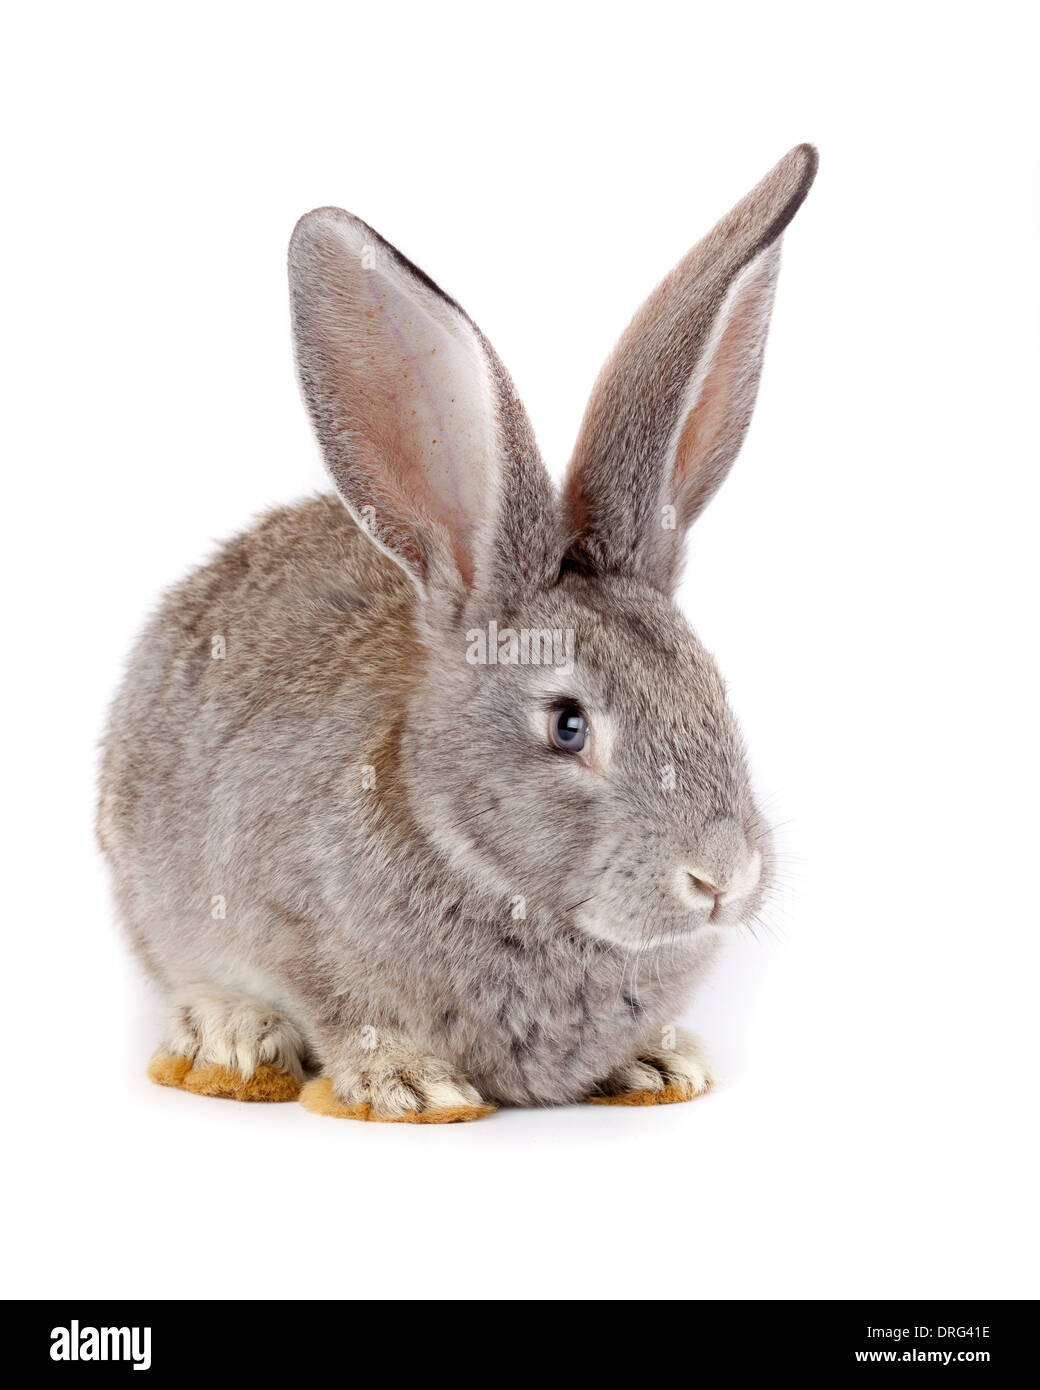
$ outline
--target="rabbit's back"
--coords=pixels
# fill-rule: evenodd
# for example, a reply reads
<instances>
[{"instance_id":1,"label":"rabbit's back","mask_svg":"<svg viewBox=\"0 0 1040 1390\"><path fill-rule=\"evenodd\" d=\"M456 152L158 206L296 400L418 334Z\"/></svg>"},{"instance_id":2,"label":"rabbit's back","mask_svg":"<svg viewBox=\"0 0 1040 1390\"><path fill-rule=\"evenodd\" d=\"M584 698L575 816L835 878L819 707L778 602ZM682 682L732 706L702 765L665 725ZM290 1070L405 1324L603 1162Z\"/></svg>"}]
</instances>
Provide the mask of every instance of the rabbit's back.
<instances>
[{"instance_id":1,"label":"rabbit's back","mask_svg":"<svg viewBox=\"0 0 1040 1390\"><path fill-rule=\"evenodd\" d=\"M103 740L98 835L112 866L123 918L145 964L161 982L172 983L182 958L201 963L249 926L233 913L234 899L246 897L242 874L250 875L248 898L254 902L270 874L272 894L283 901L292 890L287 873L320 878L319 856L328 840L299 809L321 803L314 791L336 779L353 788L357 769L389 735L388 721L407 704L422 663L412 632L413 586L361 531L338 499L322 496L268 514L168 592L134 649ZM350 797L334 798L349 815Z\"/></svg>"}]
</instances>

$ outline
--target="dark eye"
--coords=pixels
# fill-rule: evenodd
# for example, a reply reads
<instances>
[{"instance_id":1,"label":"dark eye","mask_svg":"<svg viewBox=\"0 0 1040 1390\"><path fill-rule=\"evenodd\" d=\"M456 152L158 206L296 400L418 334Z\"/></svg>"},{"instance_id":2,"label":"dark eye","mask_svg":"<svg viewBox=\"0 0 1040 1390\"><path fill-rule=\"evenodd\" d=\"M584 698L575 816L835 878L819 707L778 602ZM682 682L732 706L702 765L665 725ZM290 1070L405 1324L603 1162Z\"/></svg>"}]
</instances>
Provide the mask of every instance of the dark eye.
<instances>
[{"instance_id":1,"label":"dark eye","mask_svg":"<svg viewBox=\"0 0 1040 1390\"><path fill-rule=\"evenodd\" d=\"M575 706L566 706L552 712L550 719L550 740L555 748L565 752L576 753L584 750L589 734L589 725L580 709Z\"/></svg>"}]
</instances>

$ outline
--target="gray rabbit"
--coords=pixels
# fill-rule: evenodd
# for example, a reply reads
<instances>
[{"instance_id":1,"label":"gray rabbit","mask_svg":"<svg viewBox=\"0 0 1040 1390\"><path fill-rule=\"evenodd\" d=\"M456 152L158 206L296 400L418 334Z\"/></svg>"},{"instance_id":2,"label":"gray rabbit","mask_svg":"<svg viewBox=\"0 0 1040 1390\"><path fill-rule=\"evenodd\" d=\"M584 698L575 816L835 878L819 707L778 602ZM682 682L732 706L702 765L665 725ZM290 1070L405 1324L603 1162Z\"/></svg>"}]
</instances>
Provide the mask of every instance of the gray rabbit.
<instances>
[{"instance_id":1,"label":"gray rabbit","mask_svg":"<svg viewBox=\"0 0 1040 1390\"><path fill-rule=\"evenodd\" d=\"M729 931L756 911L771 881L771 835L750 794L744 749L715 665L672 602L687 529L717 490L739 450L755 400L784 231L814 180L816 152L798 146L662 282L627 329L594 388L560 498L556 494L511 381L490 345L458 304L358 218L330 207L299 221L288 254L298 375L336 492L272 512L168 593L135 647L105 739L98 827L131 943L168 1002L168 1031L150 1069L154 1080L201 1093L262 1100L301 1098L310 1109L365 1119L432 1122L477 1118L500 1104L653 1103L692 1099L712 1083L699 1042L673 1023Z\"/></svg>"}]
</instances>

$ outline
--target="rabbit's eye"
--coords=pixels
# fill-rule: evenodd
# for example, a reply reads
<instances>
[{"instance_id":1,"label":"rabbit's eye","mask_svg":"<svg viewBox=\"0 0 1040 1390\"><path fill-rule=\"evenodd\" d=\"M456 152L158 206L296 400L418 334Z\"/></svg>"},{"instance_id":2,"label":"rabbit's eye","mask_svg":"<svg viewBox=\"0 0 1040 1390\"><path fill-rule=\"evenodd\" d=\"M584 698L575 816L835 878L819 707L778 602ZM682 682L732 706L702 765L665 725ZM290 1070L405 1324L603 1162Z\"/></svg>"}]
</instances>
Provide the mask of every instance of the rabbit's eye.
<instances>
[{"instance_id":1,"label":"rabbit's eye","mask_svg":"<svg viewBox=\"0 0 1040 1390\"><path fill-rule=\"evenodd\" d=\"M550 740L554 747L564 752L577 753L584 749L589 735L589 725L580 709L575 706L569 705L553 711L550 718Z\"/></svg>"}]
</instances>

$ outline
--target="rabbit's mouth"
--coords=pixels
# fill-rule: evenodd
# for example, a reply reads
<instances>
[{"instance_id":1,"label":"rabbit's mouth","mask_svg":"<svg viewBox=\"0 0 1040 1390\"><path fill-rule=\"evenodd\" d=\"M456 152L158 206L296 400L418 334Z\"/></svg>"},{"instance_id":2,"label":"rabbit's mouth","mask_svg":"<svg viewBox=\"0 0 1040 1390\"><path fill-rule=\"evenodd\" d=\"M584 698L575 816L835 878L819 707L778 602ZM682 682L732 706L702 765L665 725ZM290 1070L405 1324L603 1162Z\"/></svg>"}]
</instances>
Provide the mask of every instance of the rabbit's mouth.
<instances>
[{"instance_id":1,"label":"rabbit's mouth","mask_svg":"<svg viewBox=\"0 0 1040 1390\"><path fill-rule=\"evenodd\" d=\"M644 882L642 896L632 901L630 892L617 890L631 887L626 873L622 870L622 882L600 883L600 890L569 906L566 918L582 932L633 952L702 947L707 941L746 923L759 908L770 877L768 856L734 826L732 835L717 834L712 842L702 841L700 857L677 865L655 883Z\"/></svg>"},{"instance_id":2,"label":"rabbit's mouth","mask_svg":"<svg viewBox=\"0 0 1040 1390\"><path fill-rule=\"evenodd\" d=\"M605 913L593 911L579 911L571 920L584 933L633 953L643 953L685 947L702 947L709 936L713 937L729 925L728 921L695 920L691 916L680 926L668 925L660 928L644 925L635 929L618 928L615 920Z\"/></svg>"},{"instance_id":3,"label":"rabbit's mouth","mask_svg":"<svg viewBox=\"0 0 1040 1390\"><path fill-rule=\"evenodd\" d=\"M757 891L762 880L763 868L763 856L757 848L752 851L745 849L733 857L724 868L705 869L699 866L681 866L676 875L676 892L681 902L693 912L708 912L708 922L732 921Z\"/></svg>"}]
</instances>

